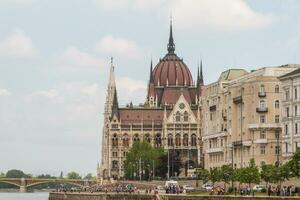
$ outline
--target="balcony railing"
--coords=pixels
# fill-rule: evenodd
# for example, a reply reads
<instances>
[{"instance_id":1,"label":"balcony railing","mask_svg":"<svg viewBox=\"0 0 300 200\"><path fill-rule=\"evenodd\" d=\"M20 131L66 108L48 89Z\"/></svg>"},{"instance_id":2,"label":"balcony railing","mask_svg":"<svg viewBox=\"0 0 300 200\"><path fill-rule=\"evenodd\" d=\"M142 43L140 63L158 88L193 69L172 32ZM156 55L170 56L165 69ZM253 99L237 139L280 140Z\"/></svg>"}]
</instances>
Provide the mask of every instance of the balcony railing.
<instances>
[{"instance_id":1,"label":"balcony railing","mask_svg":"<svg viewBox=\"0 0 300 200\"><path fill-rule=\"evenodd\" d=\"M261 97L266 97L266 92L262 91L260 91L259 93L258 91L258 96Z\"/></svg>"},{"instance_id":2,"label":"balcony railing","mask_svg":"<svg viewBox=\"0 0 300 200\"><path fill-rule=\"evenodd\" d=\"M268 108L266 107L259 107L255 109L257 110L256 111L260 113L268 112Z\"/></svg>"},{"instance_id":3,"label":"balcony railing","mask_svg":"<svg viewBox=\"0 0 300 200\"><path fill-rule=\"evenodd\" d=\"M237 104L237 103L241 103L242 101L242 96L238 96L234 98L233 97L233 102Z\"/></svg>"}]
</instances>

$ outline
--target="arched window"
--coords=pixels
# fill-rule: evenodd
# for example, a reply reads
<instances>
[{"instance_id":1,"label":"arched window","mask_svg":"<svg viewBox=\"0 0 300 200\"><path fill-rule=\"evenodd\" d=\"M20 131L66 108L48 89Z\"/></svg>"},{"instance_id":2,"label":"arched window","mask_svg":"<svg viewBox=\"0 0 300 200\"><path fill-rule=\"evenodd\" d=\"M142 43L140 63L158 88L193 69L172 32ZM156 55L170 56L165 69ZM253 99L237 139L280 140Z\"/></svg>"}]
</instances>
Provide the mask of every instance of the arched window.
<instances>
[{"instance_id":1,"label":"arched window","mask_svg":"<svg viewBox=\"0 0 300 200\"><path fill-rule=\"evenodd\" d=\"M160 147L161 145L161 136L158 132L155 137L155 145L156 147Z\"/></svg>"},{"instance_id":2,"label":"arched window","mask_svg":"<svg viewBox=\"0 0 300 200\"><path fill-rule=\"evenodd\" d=\"M185 110L184 115L184 122L187 122L189 117L187 110L186 112Z\"/></svg>"},{"instance_id":3,"label":"arched window","mask_svg":"<svg viewBox=\"0 0 300 200\"><path fill-rule=\"evenodd\" d=\"M188 146L189 139L188 134L184 134L183 139L183 146Z\"/></svg>"},{"instance_id":4,"label":"arched window","mask_svg":"<svg viewBox=\"0 0 300 200\"><path fill-rule=\"evenodd\" d=\"M123 145L124 147L128 147L129 145L129 136L126 134L124 134L123 137Z\"/></svg>"},{"instance_id":5,"label":"arched window","mask_svg":"<svg viewBox=\"0 0 300 200\"><path fill-rule=\"evenodd\" d=\"M151 139L149 134L148 133L144 136L144 140L148 142L149 143L151 143Z\"/></svg>"},{"instance_id":6,"label":"arched window","mask_svg":"<svg viewBox=\"0 0 300 200\"><path fill-rule=\"evenodd\" d=\"M181 146L181 138L180 134L176 134L175 139L175 145L178 146L176 147Z\"/></svg>"},{"instance_id":7,"label":"arched window","mask_svg":"<svg viewBox=\"0 0 300 200\"><path fill-rule=\"evenodd\" d=\"M178 110L176 113L176 122L180 122L180 112Z\"/></svg>"},{"instance_id":8,"label":"arched window","mask_svg":"<svg viewBox=\"0 0 300 200\"><path fill-rule=\"evenodd\" d=\"M139 134L135 134L133 138L134 143L135 142L139 142L140 140L139 136L137 135Z\"/></svg>"},{"instance_id":9,"label":"arched window","mask_svg":"<svg viewBox=\"0 0 300 200\"><path fill-rule=\"evenodd\" d=\"M117 134L114 134L112 140L112 146L115 146L113 147L118 146L118 139Z\"/></svg>"},{"instance_id":10,"label":"arched window","mask_svg":"<svg viewBox=\"0 0 300 200\"><path fill-rule=\"evenodd\" d=\"M260 103L260 108L265 108L266 106L266 101L265 100L261 100Z\"/></svg>"},{"instance_id":11,"label":"arched window","mask_svg":"<svg viewBox=\"0 0 300 200\"><path fill-rule=\"evenodd\" d=\"M168 136L168 146L173 146L173 136L174 135L170 134Z\"/></svg>"},{"instance_id":12,"label":"arched window","mask_svg":"<svg viewBox=\"0 0 300 200\"><path fill-rule=\"evenodd\" d=\"M263 84L261 85L260 86L260 92L263 93L265 92L265 88Z\"/></svg>"},{"instance_id":13,"label":"arched window","mask_svg":"<svg viewBox=\"0 0 300 200\"><path fill-rule=\"evenodd\" d=\"M196 146L197 144L196 138L197 139L195 134L194 133L191 137L191 146Z\"/></svg>"},{"instance_id":14,"label":"arched window","mask_svg":"<svg viewBox=\"0 0 300 200\"><path fill-rule=\"evenodd\" d=\"M275 88L275 93L279 93L279 85L276 85Z\"/></svg>"},{"instance_id":15,"label":"arched window","mask_svg":"<svg viewBox=\"0 0 300 200\"><path fill-rule=\"evenodd\" d=\"M276 100L275 103L275 108L277 108L278 110L279 106L279 100Z\"/></svg>"}]
</instances>

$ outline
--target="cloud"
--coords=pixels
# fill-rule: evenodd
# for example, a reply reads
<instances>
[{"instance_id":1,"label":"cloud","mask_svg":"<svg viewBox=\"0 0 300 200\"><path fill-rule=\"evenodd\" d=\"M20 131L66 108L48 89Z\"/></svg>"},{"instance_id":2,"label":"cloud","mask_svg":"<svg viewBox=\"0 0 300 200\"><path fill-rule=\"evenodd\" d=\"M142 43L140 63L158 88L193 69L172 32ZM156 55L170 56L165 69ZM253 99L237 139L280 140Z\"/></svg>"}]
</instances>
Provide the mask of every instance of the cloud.
<instances>
[{"instance_id":1,"label":"cloud","mask_svg":"<svg viewBox=\"0 0 300 200\"><path fill-rule=\"evenodd\" d=\"M148 11L154 8L158 8L167 1L165 0L119 0L113 0L115 1L107 0L95 0L96 5L100 10L112 12L110 11L116 11L129 10L137 12L141 12Z\"/></svg>"},{"instance_id":2,"label":"cloud","mask_svg":"<svg viewBox=\"0 0 300 200\"><path fill-rule=\"evenodd\" d=\"M132 102L137 103L142 103L144 102L146 97L147 85L145 81L132 79L128 77L118 77L116 81L118 95L119 103L128 103L132 101Z\"/></svg>"},{"instance_id":3,"label":"cloud","mask_svg":"<svg viewBox=\"0 0 300 200\"><path fill-rule=\"evenodd\" d=\"M114 11L119 12L123 11L138 12L152 11L150 12L160 16L164 16L167 20L172 12L175 26L184 31L205 31L209 30L226 31L233 31L256 30L270 25L274 21L274 17L268 14L260 13L255 11L247 4L245 0L174 0L170 1L162 0L117 0L113 1L109 0L96 0L96 5L100 10L112 12Z\"/></svg>"},{"instance_id":4,"label":"cloud","mask_svg":"<svg viewBox=\"0 0 300 200\"><path fill-rule=\"evenodd\" d=\"M3 96L9 96L12 94L6 89L1 89L0 87L0 97Z\"/></svg>"},{"instance_id":5,"label":"cloud","mask_svg":"<svg viewBox=\"0 0 300 200\"><path fill-rule=\"evenodd\" d=\"M111 36L106 36L97 42L96 46L96 50L99 52L105 53L107 54L114 55L131 59L137 59L142 55L141 52L141 51L135 42L124 38L118 38Z\"/></svg>"},{"instance_id":6,"label":"cloud","mask_svg":"<svg viewBox=\"0 0 300 200\"><path fill-rule=\"evenodd\" d=\"M234 31L253 30L265 27L272 23L273 17L269 15L256 12L248 6L246 2L242 0L200 0L175 0L171 5L169 9L173 12L176 27L183 30L215 30Z\"/></svg>"},{"instance_id":7,"label":"cloud","mask_svg":"<svg viewBox=\"0 0 300 200\"><path fill-rule=\"evenodd\" d=\"M1 41L0 42L0 56L22 57L31 57L37 54L37 50L33 45L33 43L31 37L27 35L22 31L16 31L10 36Z\"/></svg>"},{"instance_id":8,"label":"cloud","mask_svg":"<svg viewBox=\"0 0 300 200\"><path fill-rule=\"evenodd\" d=\"M76 47L69 47L62 53L60 61L62 62L62 64L80 67L100 66L103 66L105 63L102 59L98 58L95 57L86 52L84 52L80 50Z\"/></svg>"}]
</instances>

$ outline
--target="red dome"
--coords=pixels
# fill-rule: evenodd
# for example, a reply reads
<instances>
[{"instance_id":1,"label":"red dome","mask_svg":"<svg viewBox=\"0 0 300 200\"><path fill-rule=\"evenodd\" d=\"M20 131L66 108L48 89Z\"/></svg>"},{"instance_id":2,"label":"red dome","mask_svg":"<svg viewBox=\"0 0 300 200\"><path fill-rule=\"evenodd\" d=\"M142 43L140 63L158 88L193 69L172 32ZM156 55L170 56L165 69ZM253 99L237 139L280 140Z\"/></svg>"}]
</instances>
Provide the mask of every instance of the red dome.
<instances>
[{"instance_id":1,"label":"red dome","mask_svg":"<svg viewBox=\"0 0 300 200\"><path fill-rule=\"evenodd\" d=\"M152 73L155 86L177 86L175 85L184 86L191 86L193 83L193 79L190 71L186 64L174 53L168 53L163 59L162 58L158 64L157 64Z\"/></svg>"}]
</instances>

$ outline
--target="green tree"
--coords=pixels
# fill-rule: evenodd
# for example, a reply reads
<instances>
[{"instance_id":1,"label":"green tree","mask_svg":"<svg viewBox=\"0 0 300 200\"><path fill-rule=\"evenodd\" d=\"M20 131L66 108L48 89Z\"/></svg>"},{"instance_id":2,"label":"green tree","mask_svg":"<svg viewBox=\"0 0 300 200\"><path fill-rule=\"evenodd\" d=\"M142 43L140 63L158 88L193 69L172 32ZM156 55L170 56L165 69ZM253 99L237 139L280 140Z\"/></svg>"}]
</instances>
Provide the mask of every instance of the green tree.
<instances>
[{"instance_id":1,"label":"green tree","mask_svg":"<svg viewBox=\"0 0 300 200\"><path fill-rule=\"evenodd\" d=\"M235 174L234 169L231 165L223 165L222 167L221 165L220 174L220 180L221 180L225 183L224 185L224 189L226 189L226 183L229 184L229 182L234 180L234 172Z\"/></svg>"},{"instance_id":2,"label":"green tree","mask_svg":"<svg viewBox=\"0 0 300 200\"><path fill-rule=\"evenodd\" d=\"M67 175L67 178L70 179L81 179L81 175L80 177L79 173L72 171L73 172L69 172Z\"/></svg>"},{"instance_id":3,"label":"green tree","mask_svg":"<svg viewBox=\"0 0 300 200\"><path fill-rule=\"evenodd\" d=\"M30 178L31 176L24 173L23 171L15 169L11 169L13 170L9 170L6 174L6 178Z\"/></svg>"},{"instance_id":4,"label":"green tree","mask_svg":"<svg viewBox=\"0 0 300 200\"><path fill-rule=\"evenodd\" d=\"M59 178L62 179L64 178L63 173L63 171L61 171Z\"/></svg>"},{"instance_id":5,"label":"green tree","mask_svg":"<svg viewBox=\"0 0 300 200\"><path fill-rule=\"evenodd\" d=\"M204 183L208 182L210 178L210 174L208 170L206 169L204 169L200 168L196 170L197 179L202 181Z\"/></svg>"},{"instance_id":6,"label":"green tree","mask_svg":"<svg viewBox=\"0 0 300 200\"><path fill-rule=\"evenodd\" d=\"M56 177L54 176L52 176L48 174L40 174L42 175L38 175L37 178L46 179L56 179Z\"/></svg>"},{"instance_id":7,"label":"green tree","mask_svg":"<svg viewBox=\"0 0 300 200\"><path fill-rule=\"evenodd\" d=\"M0 178L1 178L5 177L5 173L1 172L0 174Z\"/></svg>"},{"instance_id":8,"label":"green tree","mask_svg":"<svg viewBox=\"0 0 300 200\"><path fill-rule=\"evenodd\" d=\"M214 185L216 181L217 182L221 180L221 172L219 168L215 167L213 168L211 168L210 171L210 180L211 180Z\"/></svg>"},{"instance_id":9,"label":"green tree","mask_svg":"<svg viewBox=\"0 0 300 200\"><path fill-rule=\"evenodd\" d=\"M161 161L161 157L165 155L164 151L162 148L156 149L151 146L148 142L144 141L142 142L135 142L132 147L129 151L126 157L126 159L124 163L125 175L126 178L130 179L134 178L134 174L137 176L135 177L139 176L139 173L142 172L142 176L145 180L149 179L152 174L153 164L154 163L156 167L160 167Z\"/></svg>"},{"instance_id":10,"label":"green tree","mask_svg":"<svg viewBox=\"0 0 300 200\"><path fill-rule=\"evenodd\" d=\"M244 168L240 168L238 171L238 178L239 182L244 183L248 183L250 187L251 183L257 183L257 185L260 181L260 175L259 170L255 163L254 159L251 159L250 162L249 166L248 166Z\"/></svg>"},{"instance_id":11,"label":"green tree","mask_svg":"<svg viewBox=\"0 0 300 200\"><path fill-rule=\"evenodd\" d=\"M262 180L264 180L266 183L266 187L269 183L273 183L275 182L276 184L276 177L278 174L276 173L277 167L276 167L273 165L263 165L261 168L260 176Z\"/></svg>"},{"instance_id":12,"label":"green tree","mask_svg":"<svg viewBox=\"0 0 300 200\"><path fill-rule=\"evenodd\" d=\"M287 164L290 169L291 173L292 176L295 177L299 178L300 176L300 148L297 148L297 149L292 158L288 163L289 164Z\"/></svg>"},{"instance_id":13,"label":"green tree","mask_svg":"<svg viewBox=\"0 0 300 200\"><path fill-rule=\"evenodd\" d=\"M94 177L93 177L92 173L88 173L84 178L86 180L91 180L96 178Z\"/></svg>"}]
</instances>

